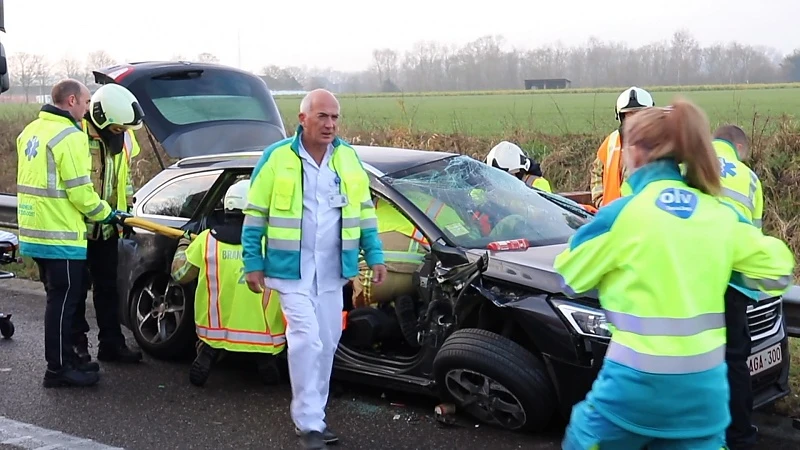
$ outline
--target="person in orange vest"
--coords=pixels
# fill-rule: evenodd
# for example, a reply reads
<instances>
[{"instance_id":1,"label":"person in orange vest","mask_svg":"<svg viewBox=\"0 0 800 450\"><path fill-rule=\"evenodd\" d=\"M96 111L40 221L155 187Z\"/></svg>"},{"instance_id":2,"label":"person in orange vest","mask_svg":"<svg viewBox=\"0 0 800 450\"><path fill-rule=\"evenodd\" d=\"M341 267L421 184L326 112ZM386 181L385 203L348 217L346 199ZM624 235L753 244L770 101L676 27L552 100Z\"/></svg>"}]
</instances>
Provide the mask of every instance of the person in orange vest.
<instances>
[{"instance_id":1,"label":"person in orange vest","mask_svg":"<svg viewBox=\"0 0 800 450\"><path fill-rule=\"evenodd\" d=\"M641 88L634 86L625 90L618 96L615 107L615 113L616 119L620 124L619 128L607 136L599 148L591 169L591 196L593 205L599 208L624 195L631 192L626 182L628 175L622 156L622 127L624 120L642 109L655 106L652 96L649 92Z\"/></svg>"}]
</instances>

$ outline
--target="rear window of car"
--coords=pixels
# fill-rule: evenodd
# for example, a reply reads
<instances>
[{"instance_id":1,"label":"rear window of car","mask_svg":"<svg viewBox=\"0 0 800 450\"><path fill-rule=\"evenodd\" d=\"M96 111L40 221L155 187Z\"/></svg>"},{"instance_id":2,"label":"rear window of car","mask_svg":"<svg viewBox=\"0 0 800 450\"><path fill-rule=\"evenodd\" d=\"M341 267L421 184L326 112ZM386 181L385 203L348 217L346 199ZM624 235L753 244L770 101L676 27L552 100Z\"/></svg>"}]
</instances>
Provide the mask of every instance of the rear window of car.
<instances>
[{"instance_id":1,"label":"rear window of car","mask_svg":"<svg viewBox=\"0 0 800 450\"><path fill-rule=\"evenodd\" d=\"M257 121L279 124L279 115L260 80L248 75L227 71L204 70L203 72L189 72L159 77L148 81L146 89L150 98L158 111L168 121L176 125L186 125L214 121L240 120Z\"/></svg>"}]
</instances>

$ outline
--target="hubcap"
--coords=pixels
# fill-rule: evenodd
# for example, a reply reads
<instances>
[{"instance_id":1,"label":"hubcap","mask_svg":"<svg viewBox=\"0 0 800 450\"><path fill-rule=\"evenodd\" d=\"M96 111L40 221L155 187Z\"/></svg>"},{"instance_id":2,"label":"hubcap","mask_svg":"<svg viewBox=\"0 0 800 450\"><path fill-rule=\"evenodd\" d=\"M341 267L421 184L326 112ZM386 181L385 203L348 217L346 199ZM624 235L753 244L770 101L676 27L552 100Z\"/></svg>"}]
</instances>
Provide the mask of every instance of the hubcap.
<instances>
[{"instance_id":1,"label":"hubcap","mask_svg":"<svg viewBox=\"0 0 800 450\"><path fill-rule=\"evenodd\" d=\"M468 369L452 369L445 375L445 384L448 391L456 400L459 406L467 412L485 423L503 427L510 430L520 429L526 422L526 413L521 403L517 397L500 383L490 377Z\"/></svg>"},{"instance_id":2,"label":"hubcap","mask_svg":"<svg viewBox=\"0 0 800 450\"><path fill-rule=\"evenodd\" d=\"M136 308L137 314L137 327L142 338L150 344L162 343L170 339L175 333L184 318L185 297L182 287L171 282L167 282L165 287L160 288L153 278L142 290L138 296Z\"/></svg>"}]
</instances>

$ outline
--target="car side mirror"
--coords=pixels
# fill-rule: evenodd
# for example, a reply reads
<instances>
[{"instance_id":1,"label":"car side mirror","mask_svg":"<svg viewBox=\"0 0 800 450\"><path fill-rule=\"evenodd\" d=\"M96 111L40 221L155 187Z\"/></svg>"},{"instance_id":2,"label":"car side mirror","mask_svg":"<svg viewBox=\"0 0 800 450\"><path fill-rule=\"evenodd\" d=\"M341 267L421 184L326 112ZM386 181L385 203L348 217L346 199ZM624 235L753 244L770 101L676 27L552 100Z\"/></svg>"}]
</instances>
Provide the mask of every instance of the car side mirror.
<instances>
[{"instance_id":1,"label":"car side mirror","mask_svg":"<svg viewBox=\"0 0 800 450\"><path fill-rule=\"evenodd\" d=\"M431 246L431 252L444 267L453 267L462 265L470 262L466 255L462 250L442 244L438 241L434 241Z\"/></svg>"},{"instance_id":2,"label":"car side mirror","mask_svg":"<svg viewBox=\"0 0 800 450\"><path fill-rule=\"evenodd\" d=\"M8 91L10 87L10 82L8 72L7 60L5 51L4 47L2 43L0 43L0 93Z\"/></svg>"}]
</instances>

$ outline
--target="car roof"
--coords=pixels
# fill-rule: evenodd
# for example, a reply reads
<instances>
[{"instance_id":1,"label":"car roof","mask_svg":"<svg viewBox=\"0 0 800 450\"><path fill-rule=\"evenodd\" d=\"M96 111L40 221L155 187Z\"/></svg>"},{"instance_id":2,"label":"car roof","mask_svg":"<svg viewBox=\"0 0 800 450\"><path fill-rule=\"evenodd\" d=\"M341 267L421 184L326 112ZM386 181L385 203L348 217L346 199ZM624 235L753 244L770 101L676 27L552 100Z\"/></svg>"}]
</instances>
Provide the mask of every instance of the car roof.
<instances>
[{"instance_id":1,"label":"car roof","mask_svg":"<svg viewBox=\"0 0 800 450\"><path fill-rule=\"evenodd\" d=\"M380 172L375 175L382 175L396 172L448 157L457 155L456 153L377 146L352 145L362 162ZM205 167L212 169L251 168L255 166L262 155L263 150L252 149L249 151L185 158L173 164L170 168L196 168Z\"/></svg>"}]
</instances>

